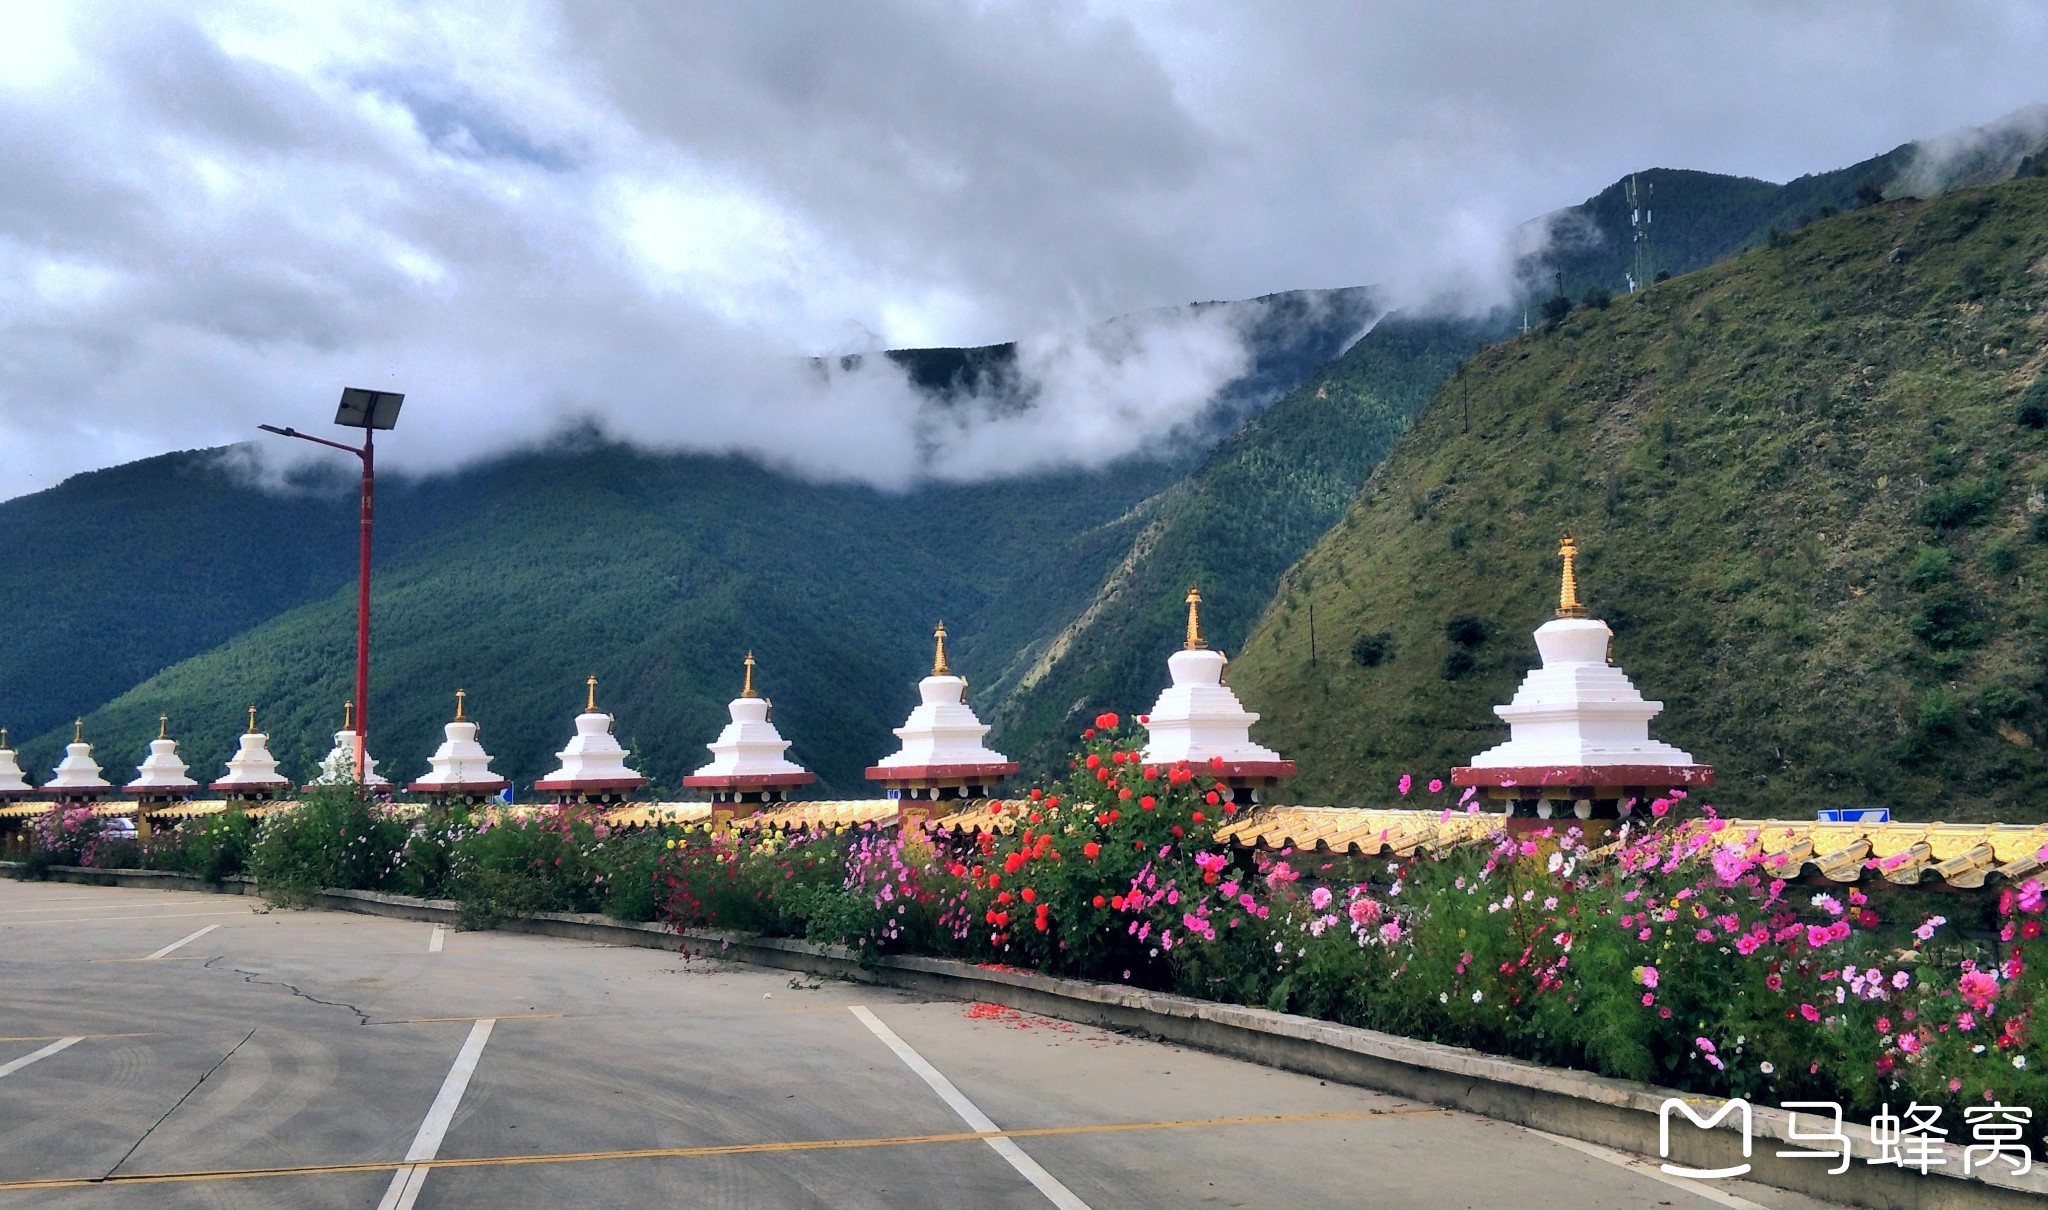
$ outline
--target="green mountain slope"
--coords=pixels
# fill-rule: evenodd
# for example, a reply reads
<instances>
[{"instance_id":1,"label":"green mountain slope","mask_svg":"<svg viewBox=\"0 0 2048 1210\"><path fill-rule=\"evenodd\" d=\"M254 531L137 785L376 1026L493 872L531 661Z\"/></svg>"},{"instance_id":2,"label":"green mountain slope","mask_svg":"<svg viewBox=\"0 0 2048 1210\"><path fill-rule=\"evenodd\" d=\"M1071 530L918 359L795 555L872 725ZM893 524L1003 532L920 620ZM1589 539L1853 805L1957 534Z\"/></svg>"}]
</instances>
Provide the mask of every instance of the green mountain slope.
<instances>
[{"instance_id":1,"label":"green mountain slope","mask_svg":"<svg viewBox=\"0 0 2048 1210\"><path fill-rule=\"evenodd\" d=\"M1881 803L1918 818L2041 820L2048 786L2048 481L2048 180L2033 178L1925 202L1891 202L1816 222L1765 247L1478 353L1405 434L1342 521L1288 576L1231 673L1269 742L1301 762L1305 799L1348 794L1459 764L1506 735L1491 713L1535 659L1529 634L1555 604L1557 536L1579 535L1583 595L1615 627L1617 659L1666 710L1653 730L1721 770L1716 799L1732 812L1798 815L1823 807ZM1479 620L1476 646L1447 638L1454 618ZM1315 605L1317 659L1310 661L1309 602Z\"/></svg>"},{"instance_id":2,"label":"green mountain slope","mask_svg":"<svg viewBox=\"0 0 2048 1210\"><path fill-rule=\"evenodd\" d=\"M1172 464L1136 461L1113 475L1087 473L895 494L854 486L802 485L738 459L658 456L605 447L508 461L418 486L443 502L441 526L415 536L380 569L374 602L372 750L391 776L418 777L462 686L504 774L526 782L547 772L583 700L583 678L592 674L639 766L672 792L725 720L724 703L737 692L740 655L752 648L795 756L819 770L830 790L851 791L915 699L915 680L929 664L931 625L945 618L955 631L958 662L973 668L987 628L973 624L1001 596L1017 602L1016 629L1056 626L1062 604L1082 596L1133 526L1132 505L1179 477ZM325 750L352 680L354 592L346 586L152 677L85 719L109 769L136 761L159 712L168 712L196 770L216 777L239 729L241 708L253 702L287 769L302 775ZM63 726L24 746L24 759L40 771L58 756ZM1012 581L1027 573L1041 588L1025 594Z\"/></svg>"}]
</instances>

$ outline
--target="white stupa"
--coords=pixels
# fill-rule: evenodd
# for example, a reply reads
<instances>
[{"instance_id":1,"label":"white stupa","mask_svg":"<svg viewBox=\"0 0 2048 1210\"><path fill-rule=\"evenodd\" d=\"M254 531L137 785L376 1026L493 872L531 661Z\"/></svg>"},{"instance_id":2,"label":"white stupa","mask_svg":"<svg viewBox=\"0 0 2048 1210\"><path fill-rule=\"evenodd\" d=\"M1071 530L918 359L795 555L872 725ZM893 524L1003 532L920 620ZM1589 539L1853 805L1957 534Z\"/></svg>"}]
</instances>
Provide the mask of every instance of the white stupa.
<instances>
[{"instance_id":1,"label":"white stupa","mask_svg":"<svg viewBox=\"0 0 2048 1210\"><path fill-rule=\"evenodd\" d=\"M1578 599L1575 571L1576 542L1566 535L1559 548L1563 568L1557 616L1534 631L1543 664L1526 675L1511 702L1494 710L1510 727L1510 740L1474 756L1469 766L1453 769L1453 784L1484 789L1492 797L1522 804L1511 809L1517 816L1533 807L1537 818L1550 819L1557 803L1565 803L1579 819L1611 818L1629 802L1684 787L1713 785L1713 768L1695 763L1690 753L1649 737L1649 721L1663 709L1663 702L1645 700L1624 672L1609 662L1613 632L1604 621L1588 618Z\"/></svg>"},{"instance_id":2,"label":"white stupa","mask_svg":"<svg viewBox=\"0 0 2048 1210\"><path fill-rule=\"evenodd\" d=\"M1696 767L1690 753L1649 738L1648 721L1663 710L1663 702L1645 700L1622 669L1607 662L1613 634L1605 621L1587 618L1577 600L1574 570L1575 543L1567 536L1560 550L1566 561L1558 616L1534 631L1543 665L1527 674L1510 704L1495 707L1495 713L1510 725L1511 739L1472 758L1473 769L1524 769L1602 766Z\"/></svg>"},{"instance_id":3,"label":"white stupa","mask_svg":"<svg viewBox=\"0 0 2048 1210\"><path fill-rule=\"evenodd\" d=\"M92 759L92 746L82 740L82 718L74 724L74 741L67 746L66 755L54 771L54 779L44 785L44 790L55 791L64 796L108 790L114 787L100 775L100 766Z\"/></svg>"},{"instance_id":4,"label":"white stupa","mask_svg":"<svg viewBox=\"0 0 2048 1210\"><path fill-rule=\"evenodd\" d=\"M902 743L898 751L866 770L866 777L900 791L933 791L924 797L944 796L940 791L957 790L973 794L983 793L988 785L1018 771L1019 766L1004 755L986 747L982 741L991 727L982 723L966 703L967 679L950 671L945 650L946 631L942 622L935 630L935 654L932 673L919 682L920 701L902 726L893 730Z\"/></svg>"},{"instance_id":5,"label":"white stupa","mask_svg":"<svg viewBox=\"0 0 2048 1210\"><path fill-rule=\"evenodd\" d=\"M198 782L187 775L188 765L177 756L177 742L167 737L167 715L160 715L160 735L149 743L149 754L137 768L138 778L122 787L128 793L156 797L186 794L199 788Z\"/></svg>"},{"instance_id":6,"label":"white stupa","mask_svg":"<svg viewBox=\"0 0 2048 1210\"><path fill-rule=\"evenodd\" d=\"M292 782L278 773L278 762L268 749L268 735L256 730L256 710L253 706L249 708L249 730L240 737L238 749L228 762L226 776L212 783L212 790L241 795L261 795L289 787Z\"/></svg>"},{"instance_id":7,"label":"white stupa","mask_svg":"<svg viewBox=\"0 0 2048 1210\"><path fill-rule=\"evenodd\" d=\"M8 745L6 729L0 729L0 799L25 796L34 792L34 787L27 782L19 765L17 752Z\"/></svg>"},{"instance_id":8,"label":"white stupa","mask_svg":"<svg viewBox=\"0 0 2048 1210\"><path fill-rule=\"evenodd\" d=\"M714 759L683 779L684 787L711 791L715 801L736 801L743 798L779 799L787 789L815 782L815 775L784 756L791 743L782 738L771 720L772 703L757 692L752 681L756 662L750 651L744 659L744 681L741 695L728 703L730 721L707 747Z\"/></svg>"},{"instance_id":9,"label":"white stupa","mask_svg":"<svg viewBox=\"0 0 2048 1210\"><path fill-rule=\"evenodd\" d=\"M410 785L409 789L415 793L446 795L494 795L510 786L509 781L495 774L490 767L491 758L478 741L479 726L465 717L466 690L456 691L456 710L454 719L445 725L443 742L429 759L430 772Z\"/></svg>"},{"instance_id":10,"label":"white stupa","mask_svg":"<svg viewBox=\"0 0 2048 1210\"><path fill-rule=\"evenodd\" d=\"M1249 728L1260 716L1244 709L1236 694L1222 681L1227 662L1223 653L1208 649L1199 632L1199 591L1191 588L1187 598L1188 620L1185 648L1168 659L1172 684L1164 690L1143 723L1149 734L1142 758L1147 764L1170 765L1182 762L1219 772L1226 781L1264 782L1294 775L1295 763L1250 740Z\"/></svg>"},{"instance_id":11,"label":"white stupa","mask_svg":"<svg viewBox=\"0 0 2048 1210\"><path fill-rule=\"evenodd\" d=\"M556 754L561 763L559 768L535 784L535 790L549 793L611 795L645 786L647 779L625 765L629 754L611 734L613 717L597 710L595 700L596 677L588 677L589 695L585 711L575 719L576 733L565 748Z\"/></svg>"},{"instance_id":12,"label":"white stupa","mask_svg":"<svg viewBox=\"0 0 2048 1210\"><path fill-rule=\"evenodd\" d=\"M309 785L339 785L358 784L355 772L357 733L354 726L353 702L344 702L344 727L333 734L334 747L319 763L319 772ZM363 756L364 774L361 783L372 789L388 789L391 782L376 773L377 759L365 749Z\"/></svg>"}]
</instances>

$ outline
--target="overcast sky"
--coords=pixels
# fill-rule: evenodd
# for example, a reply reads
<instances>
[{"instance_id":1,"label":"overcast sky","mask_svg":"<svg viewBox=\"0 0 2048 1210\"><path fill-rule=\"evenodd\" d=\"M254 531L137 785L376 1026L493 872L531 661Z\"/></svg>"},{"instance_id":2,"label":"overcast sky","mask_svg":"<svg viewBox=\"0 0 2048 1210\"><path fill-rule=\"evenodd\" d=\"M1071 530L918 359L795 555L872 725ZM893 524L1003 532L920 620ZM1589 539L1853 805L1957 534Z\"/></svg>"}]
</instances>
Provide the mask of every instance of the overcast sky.
<instances>
[{"instance_id":1,"label":"overcast sky","mask_svg":"<svg viewBox=\"0 0 2048 1210\"><path fill-rule=\"evenodd\" d=\"M13 4L0 17L0 499L40 489L82 469L249 437L259 420L324 428L340 385L384 386L410 393L390 459L423 467L543 438L566 418L591 415L657 445L752 451L806 471L902 484L921 474L915 401L889 374L807 375L795 355L1033 337L1045 415L976 448L1019 465L1092 459L1162 436L1242 364L1229 317L1174 311L1110 344L1075 335L1087 323L1134 310L1298 288L1384 283L1395 303L1496 292L1514 223L1583 198L1634 167L1688 167L1786 180L2048 100L2048 5L2013 3L1302 3L952 3L294 3Z\"/></svg>"}]
</instances>

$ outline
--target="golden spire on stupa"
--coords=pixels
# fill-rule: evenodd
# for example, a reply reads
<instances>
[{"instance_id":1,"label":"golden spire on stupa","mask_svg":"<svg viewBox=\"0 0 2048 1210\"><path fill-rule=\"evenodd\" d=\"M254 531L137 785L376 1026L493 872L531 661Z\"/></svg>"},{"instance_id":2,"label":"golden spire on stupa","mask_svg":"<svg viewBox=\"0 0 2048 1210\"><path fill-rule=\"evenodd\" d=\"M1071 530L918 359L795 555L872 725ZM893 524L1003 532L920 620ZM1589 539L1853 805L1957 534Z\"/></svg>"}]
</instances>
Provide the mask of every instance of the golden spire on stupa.
<instances>
[{"instance_id":1,"label":"golden spire on stupa","mask_svg":"<svg viewBox=\"0 0 2048 1210\"><path fill-rule=\"evenodd\" d=\"M167 713L160 713L160 722L159 739L167 738L167 727L168 717Z\"/></svg>"},{"instance_id":2,"label":"golden spire on stupa","mask_svg":"<svg viewBox=\"0 0 2048 1210\"><path fill-rule=\"evenodd\" d=\"M1185 599L1188 609L1186 635L1184 647L1188 650L1206 649L1207 643L1202 639L1200 631L1199 610L1201 598L1198 588L1191 586Z\"/></svg>"},{"instance_id":3,"label":"golden spire on stupa","mask_svg":"<svg viewBox=\"0 0 2048 1210\"><path fill-rule=\"evenodd\" d=\"M595 693L597 678L592 674L587 679L588 694L586 708L587 713L596 713Z\"/></svg>"},{"instance_id":4,"label":"golden spire on stupa","mask_svg":"<svg viewBox=\"0 0 2048 1210\"><path fill-rule=\"evenodd\" d=\"M354 706L352 699L344 701L344 730L353 732L354 728L353 716Z\"/></svg>"},{"instance_id":5,"label":"golden spire on stupa","mask_svg":"<svg viewBox=\"0 0 2048 1210\"><path fill-rule=\"evenodd\" d=\"M74 728L74 743L82 742L82 717L75 719Z\"/></svg>"},{"instance_id":6,"label":"golden spire on stupa","mask_svg":"<svg viewBox=\"0 0 2048 1210\"><path fill-rule=\"evenodd\" d=\"M256 733L256 720L257 708L253 705L248 708L248 729L251 734Z\"/></svg>"},{"instance_id":7,"label":"golden spire on stupa","mask_svg":"<svg viewBox=\"0 0 2048 1210\"><path fill-rule=\"evenodd\" d=\"M465 707L466 691L459 687L456 692L456 709L454 721L465 721Z\"/></svg>"},{"instance_id":8,"label":"golden spire on stupa","mask_svg":"<svg viewBox=\"0 0 2048 1210\"><path fill-rule=\"evenodd\" d=\"M951 674L946 656L945 643L947 632L942 620L935 629L935 656L931 676L946 676Z\"/></svg>"},{"instance_id":9,"label":"golden spire on stupa","mask_svg":"<svg viewBox=\"0 0 2048 1210\"><path fill-rule=\"evenodd\" d=\"M749 650L743 662L744 668L744 680L741 698L754 698L760 696L753 683L756 660L753 653Z\"/></svg>"},{"instance_id":10,"label":"golden spire on stupa","mask_svg":"<svg viewBox=\"0 0 2048 1210\"><path fill-rule=\"evenodd\" d=\"M1585 608L1578 599L1575 569L1575 561L1578 551L1575 540L1568 534L1561 539L1559 554L1563 561L1562 576L1556 618L1582 618L1586 616Z\"/></svg>"}]
</instances>

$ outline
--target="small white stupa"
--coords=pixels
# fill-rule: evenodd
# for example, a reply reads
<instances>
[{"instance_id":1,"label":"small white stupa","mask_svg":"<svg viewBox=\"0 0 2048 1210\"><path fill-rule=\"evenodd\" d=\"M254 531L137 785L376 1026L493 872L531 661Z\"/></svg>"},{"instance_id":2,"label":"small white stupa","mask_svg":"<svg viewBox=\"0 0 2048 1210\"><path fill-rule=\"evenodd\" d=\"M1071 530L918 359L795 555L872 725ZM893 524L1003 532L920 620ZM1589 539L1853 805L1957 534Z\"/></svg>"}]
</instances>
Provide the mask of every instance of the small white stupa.
<instances>
[{"instance_id":1,"label":"small white stupa","mask_svg":"<svg viewBox=\"0 0 2048 1210\"><path fill-rule=\"evenodd\" d=\"M34 787L27 782L19 765L17 752L9 746L6 729L0 727L0 800L28 795L34 792Z\"/></svg>"},{"instance_id":2,"label":"small white stupa","mask_svg":"<svg viewBox=\"0 0 2048 1210\"><path fill-rule=\"evenodd\" d=\"M1218 779L1243 788L1295 775L1295 763L1250 740L1249 729L1261 716L1245 710L1236 695L1223 681L1227 660L1223 653L1209 649L1200 634L1198 589L1191 588L1187 596L1188 616L1185 647L1168 659L1172 684L1164 690L1143 722L1149 738L1141 757L1146 764L1158 765L1188 764L1216 774Z\"/></svg>"},{"instance_id":3,"label":"small white stupa","mask_svg":"<svg viewBox=\"0 0 2048 1210\"><path fill-rule=\"evenodd\" d=\"M466 690L457 689L455 718L444 727L444 741L429 759L430 772L410 785L410 791L423 794L480 796L496 794L510 786L508 780L497 775L490 768L491 757L478 741L479 726L465 717Z\"/></svg>"},{"instance_id":4,"label":"small white stupa","mask_svg":"<svg viewBox=\"0 0 2048 1210\"><path fill-rule=\"evenodd\" d=\"M1682 787L1713 785L1713 768L1696 764L1689 753L1649 737L1649 721L1663 709L1663 702L1645 700L1622 669L1610 663L1612 631L1604 621L1589 618L1578 599L1575 569L1576 543L1568 534L1559 545L1563 568L1557 616L1534 631L1543 665L1527 674L1510 704L1495 707L1495 713L1510 725L1510 740L1476 755L1469 766L1453 770L1453 784L1486 788L1493 797L1536 803L1535 816L1549 819L1553 800L1566 803L1579 818L1612 818L1618 803Z\"/></svg>"},{"instance_id":5,"label":"small white stupa","mask_svg":"<svg viewBox=\"0 0 2048 1210\"><path fill-rule=\"evenodd\" d=\"M291 781L278 773L278 762L268 749L268 735L256 730L256 707L250 706L248 731L240 737L238 749L226 764L228 775L212 783L212 790L243 796L262 796L291 787Z\"/></svg>"},{"instance_id":6,"label":"small white stupa","mask_svg":"<svg viewBox=\"0 0 2048 1210\"><path fill-rule=\"evenodd\" d=\"M755 658L750 651L744 659L744 680L741 695L728 703L730 721L714 741L706 745L714 759L683 779L684 787L710 791L715 803L777 801L784 797L788 789L815 781L815 775L784 756L791 743L781 737L772 720L772 703L754 688Z\"/></svg>"},{"instance_id":7,"label":"small white stupa","mask_svg":"<svg viewBox=\"0 0 2048 1210\"><path fill-rule=\"evenodd\" d=\"M100 776L100 766L92 759L92 746L82 740L82 718L74 724L74 740L66 747L66 755L54 771L55 777L43 787L47 791L54 791L63 798L95 795L99 792L112 789L112 785Z\"/></svg>"},{"instance_id":8,"label":"small white stupa","mask_svg":"<svg viewBox=\"0 0 2048 1210\"><path fill-rule=\"evenodd\" d=\"M556 754L561 763L558 769L534 785L537 791L562 795L615 798L645 785L647 780L625 764L629 754L612 735L613 716L598 711L595 702L596 676L587 679L589 694L585 712L575 718L576 734L565 748Z\"/></svg>"},{"instance_id":9,"label":"small white stupa","mask_svg":"<svg viewBox=\"0 0 2048 1210\"><path fill-rule=\"evenodd\" d=\"M320 762L319 772L310 785L333 785L358 784L354 771L357 737L354 724L352 700L344 703L344 727L333 734L334 746ZM376 773L377 761L366 749L363 756L364 774L361 783L374 790L388 790L391 782Z\"/></svg>"},{"instance_id":10,"label":"small white stupa","mask_svg":"<svg viewBox=\"0 0 2048 1210\"><path fill-rule=\"evenodd\" d=\"M199 788L198 782L187 775L188 765L177 756L177 742L167 737L167 715L160 715L160 735L149 743L149 754L137 768L138 778L123 786L126 792L147 797L168 797L186 794Z\"/></svg>"},{"instance_id":11,"label":"small white stupa","mask_svg":"<svg viewBox=\"0 0 2048 1210\"><path fill-rule=\"evenodd\" d=\"M981 723L965 700L969 682L949 669L945 648L946 630L942 622L935 630L935 654L932 673L919 682L920 702L894 734L901 740L901 749L865 771L868 779L879 782L901 796L931 798L985 796L988 786L1018 771L1018 764L981 743L991 727Z\"/></svg>"}]
</instances>

